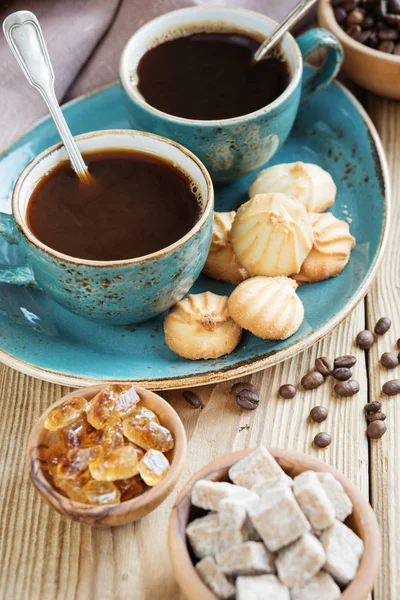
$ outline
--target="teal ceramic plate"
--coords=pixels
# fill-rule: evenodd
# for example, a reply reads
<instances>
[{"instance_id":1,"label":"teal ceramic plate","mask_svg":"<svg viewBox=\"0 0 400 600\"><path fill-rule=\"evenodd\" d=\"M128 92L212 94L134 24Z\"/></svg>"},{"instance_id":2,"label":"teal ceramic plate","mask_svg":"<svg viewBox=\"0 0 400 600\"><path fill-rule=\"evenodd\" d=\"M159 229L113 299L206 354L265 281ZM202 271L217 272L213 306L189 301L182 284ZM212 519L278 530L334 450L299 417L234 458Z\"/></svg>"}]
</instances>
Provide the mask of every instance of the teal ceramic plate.
<instances>
[{"instance_id":1,"label":"teal ceramic plate","mask_svg":"<svg viewBox=\"0 0 400 600\"><path fill-rule=\"evenodd\" d=\"M28 374L57 383L79 386L110 381L132 381L151 389L190 386L219 381L252 372L277 363L299 352L325 335L346 317L366 292L375 274L384 249L388 225L389 193L386 161L378 136L368 116L350 93L336 82L302 106L292 132L283 149L274 157L272 164L299 160L319 164L331 173L338 187L338 197L333 211L336 216L351 220L351 231L358 241L348 265L337 278L300 287L299 294L305 306L305 320L296 334L284 342L266 342L246 332L237 350L231 354L215 360L190 361L178 357L167 348L164 342L162 317L134 326L115 327L90 322L63 309L42 292L1 284L0 289L0 359L5 363ZM128 128L117 84L70 103L64 109L66 118L74 134L103 129ZM37 154L58 140L53 124L46 118L19 139L0 158L0 211L10 212L10 197L13 185L22 168ZM216 188L216 210L235 210L244 200L253 175L232 184ZM210 290L220 294L229 294L232 286L201 276L192 289L194 293ZM0 267L24 262L16 248L0 240Z\"/></svg>"}]
</instances>

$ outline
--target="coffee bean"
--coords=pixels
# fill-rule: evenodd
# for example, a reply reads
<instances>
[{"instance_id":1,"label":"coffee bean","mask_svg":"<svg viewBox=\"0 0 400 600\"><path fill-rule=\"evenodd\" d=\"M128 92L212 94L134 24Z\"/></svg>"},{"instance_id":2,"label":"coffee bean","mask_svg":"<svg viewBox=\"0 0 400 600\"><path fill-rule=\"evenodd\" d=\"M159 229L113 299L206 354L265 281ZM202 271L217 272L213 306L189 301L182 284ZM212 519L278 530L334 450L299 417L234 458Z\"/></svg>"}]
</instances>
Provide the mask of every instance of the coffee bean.
<instances>
[{"instance_id":1,"label":"coffee bean","mask_svg":"<svg viewBox=\"0 0 400 600\"><path fill-rule=\"evenodd\" d=\"M386 431L387 427L385 422L380 420L376 420L369 424L367 428L367 436L373 439L377 439L381 438Z\"/></svg>"},{"instance_id":2,"label":"coffee bean","mask_svg":"<svg viewBox=\"0 0 400 600\"><path fill-rule=\"evenodd\" d=\"M314 389L318 387L324 383L324 378L322 374L318 371L314 370L309 372L301 378L301 383L302 387L306 390L310 390Z\"/></svg>"},{"instance_id":3,"label":"coffee bean","mask_svg":"<svg viewBox=\"0 0 400 600\"><path fill-rule=\"evenodd\" d=\"M380 411L381 409L382 403L379 401L373 401L375 402L368 403L364 406L365 412L368 414L372 414Z\"/></svg>"},{"instance_id":4,"label":"coffee bean","mask_svg":"<svg viewBox=\"0 0 400 600\"><path fill-rule=\"evenodd\" d=\"M368 29L372 28L375 23L375 19L371 16L369 15L365 15L364 19L361 25L363 29Z\"/></svg>"},{"instance_id":5,"label":"coffee bean","mask_svg":"<svg viewBox=\"0 0 400 600\"><path fill-rule=\"evenodd\" d=\"M188 390L184 390L182 393L183 398L185 399L188 404L197 409L201 407L202 405L201 401L198 395L192 391Z\"/></svg>"},{"instance_id":6,"label":"coffee bean","mask_svg":"<svg viewBox=\"0 0 400 600\"><path fill-rule=\"evenodd\" d=\"M350 379L352 375L352 371L349 369L344 367L340 367L340 368L335 369L332 374L334 378L340 381L346 381Z\"/></svg>"},{"instance_id":7,"label":"coffee bean","mask_svg":"<svg viewBox=\"0 0 400 600\"><path fill-rule=\"evenodd\" d=\"M332 363L329 358L325 357L318 357L315 361L315 369L325 377L329 376L332 373L333 367Z\"/></svg>"},{"instance_id":8,"label":"coffee bean","mask_svg":"<svg viewBox=\"0 0 400 600\"><path fill-rule=\"evenodd\" d=\"M325 407L321 406L316 406L311 409L310 414L310 418L315 422L320 423L326 420L326 419L328 415L328 411Z\"/></svg>"},{"instance_id":9,"label":"coffee bean","mask_svg":"<svg viewBox=\"0 0 400 600\"><path fill-rule=\"evenodd\" d=\"M381 40L386 41L395 41L397 40L399 36L399 32L394 29L386 28L384 29L379 30L378 34L378 38Z\"/></svg>"},{"instance_id":10,"label":"coffee bean","mask_svg":"<svg viewBox=\"0 0 400 600\"><path fill-rule=\"evenodd\" d=\"M361 25L364 19L365 15L364 9L356 8L350 12L347 16L347 23L350 25L357 24Z\"/></svg>"},{"instance_id":11,"label":"coffee bean","mask_svg":"<svg viewBox=\"0 0 400 600\"><path fill-rule=\"evenodd\" d=\"M400 381L399 379L396 379L388 381L382 386L382 390L385 394L390 396L395 395L400 393Z\"/></svg>"},{"instance_id":12,"label":"coffee bean","mask_svg":"<svg viewBox=\"0 0 400 600\"><path fill-rule=\"evenodd\" d=\"M374 342L374 338L373 334L369 331L368 330L364 330L359 332L356 338L356 343L358 347L364 350L368 349L372 346Z\"/></svg>"},{"instance_id":13,"label":"coffee bean","mask_svg":"<svg viewBox=\"0 0 400 600\"><path fill-rule=\"evenodd\" d=\"M356 0L344 0L343 4L343 8L348 12L352 11L355 7L356 9L357 4Z\"/></svg>"},{"instance_id":14,"label":"coffee bean","mask_svg":"<svg viewBox=\"0 0 400 600\"><path fill-rule=\"evenodd\" d=\"M354 39L357 40L359 35L361 34L362 30L360 25L351 25L350 27L346 28L346 32L348 36Z\"/></svg>"},{"instance_id":15,"label":"coffee bean","mask_svg":"<svg viewBox=\"0 0 400 600\"><path fill-rule=\"evenodd\" d=\"M330 445L331 441L331 437L328 433L322 432L320 433L319 433L315 436L313 441L316 446L320 448L325 448Z\"/></svg>"},{"instance_id":16,"label":"coffee bean","mask_svg":"<svg viewBox=\"0 0 400 600\"><path fill-rule=\"evenodd\" d=\"M256 393L256 389L255 386L248 382L237 382L232 386L231 391L232 394L236 395L243 391L243 390L247 390L251 392Z\"/></svg>"},{"instance_id":17,"label":"coffee bean","mask_svg":"<svg viewBox=\"0 0 400 600\"><path fill-rule=\"evenodd\" d=\"M389 317L381 317L377 322L375 326L374 330L376 334L381 335L385 334L389 329L391 325L391 321Z\"/></svg>"},{"instance_id":18,"label":"coffee bean","mask_svg":"<svg viewBox=\"0 0 400 600\"><path fill-rule=\"evenodd\" d=\"M363 30L358 37L357 40L358 41L363 44L366 44L371 37L371 33L372 34L371 30Z\"/></svg>"},{"instance_id":19,"label":"coffee bean","mask_svg":"<svg viewBox=\"0 0 400 600\"><path fill-rule=\"evenodd\" d=\"M347 18L347 13L345 9L341 7L337 7L339 8L335 8L334 12L335 18L339 25L345 22Z\"/></svg>"},{"instance_id":20,"label":"coffee bean","mask_svg":"<svg viewBox=\"0 0 400 600\"><path fill-rule=\"evenodd\" d=\"M349 397L355 395L359 390L359 383L354 380L350 380L346 381L339 381L336 385L335 383L334 389L337 395L344 397Z\"/></svg>"},{"instance_id":21,"label":"coffee bean","mask_svg":"<svg viewBox=\"0 0 400 600\"><path fill-rule=\"evenodd\" d=\"M348 368L349 368L353 367L356 363L357 362L357 358L355 356L351 355L346 355L335 358L334 363L334 369L343 367Z\"/></svg>"},{"instance_id":22,"label":"coffee bean","mask_svg":"<svg viewBox=\"0 0 400 600\"><path fill-rule=\"evenodd\" d=\"M389 13L400 14L400 0L388 0L388 11Z\"/></svg>"},{"instance_id":23,"label":"coffee bean","mask_svg":"<svg viewBox=\"0 0 400 600\"><path fill-rule=\"evenodd\" d=\"M287 399L293 399L297 392L296 387L291 384L283 384L279 389L279 394L282 398Z\"/></svg>"},{"instance_id":24,"label":"coffee bean","mask_svg":"<svg viewBox=\"0 0 400 600\"><path fill-rule=\"evenodd\" d=\"M399 360L395 353L391 352L386 352L384 353L383 353L380 359L380 363L386 368L388 369L392 369L399 365Z\"/></svg>"},{"instance_id":25,"label":"coffee bean","mask_svg":"<svg viewBox=\"0 0 400 600\"><path fill-rule=\"evenodd\" d=\"M243 389L240 393L236 395L236 401L238 405L242 408L246 410L253 410L257 408L259 404L259 397L253 392L246 389Z\"/></svg>"},{"instance_id":26,"label":"coffee bean","mask_svg":"<svg viewBox=\"0 0 400 600\"><path fill-rule=\"evenodd\" d=\"M387 415L381 412L375 412L377 413L367 414L366 417L369 422L372 422L376 420L385 420Z\"/></svg>"},{"instance_id":27,"label":"coffee bean","mask_svg":"<svg viewBox=\"0 0 400 600\"><path fill-rule=\"evenodd\" d=\"M383 41L378 44L377 49L382 52L390 54L394 53L395 45L393 41Z\"/></svg>"}]
</instances>

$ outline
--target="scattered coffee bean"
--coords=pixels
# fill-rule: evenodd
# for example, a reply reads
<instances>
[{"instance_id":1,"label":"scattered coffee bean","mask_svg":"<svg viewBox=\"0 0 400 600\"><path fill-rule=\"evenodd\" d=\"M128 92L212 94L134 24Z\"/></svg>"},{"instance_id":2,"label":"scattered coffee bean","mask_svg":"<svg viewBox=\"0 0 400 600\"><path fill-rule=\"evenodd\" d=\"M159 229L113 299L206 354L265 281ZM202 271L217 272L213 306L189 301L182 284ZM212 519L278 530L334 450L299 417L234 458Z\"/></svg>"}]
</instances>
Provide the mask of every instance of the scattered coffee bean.
<instances>
[{"instance_id":1,"label":"scattered coffee bean","mask_svg":"<svg viewBox=\"0 0 400 600\"><path fill-rule=\"evenodd\" d=\"M342 367L335 369L332 374L334 378L340 381L346 381L350 379L352 375L352 371L348 368Z\"/></svg>"},{"instance_id":2,"label":"scattered coffee bean","mask_svg":"<svg viewBox=\"0 0 400 600\"><path fill-rule=\"evenodd\" d=\"M376 334L381 335L385 334L389 329L391 325L391 321L389 317L381 317L377 322L375 326L374 330Z\"/></svg>"},{"instance_id":3,"label":"scattered coffee bean","mask_svg":"<svg viewBox=\"0 0 400 600\"><path fill-rule=\"evenodd\" d=\"M359 383L354 380L350 380L346 381L339 381L336 385L335 383L334 389L337 395L344 397L349 397L355 395L359 390Z\"/></svg>"},{"instance_id":4,"label":"scattered coffee bean","mask_svg":"<svg viewBox=\"0 0 400 600\"><path fill-rule=\"evenodd\" d=\"M367 436L373 439L377 439L381 438L386 431L387 427L385 422L380 420L376 420L369 424L367 428Z\"/></svg>"},{"instance_id":5,"label":"scattered coffee bean","mask_svg":"<svg viewBox=\"0 0 400 600\"><path fill-rule=\"evenodd\" d=\"M297 390L295 386L291 384L284 384L279 388L279 392L278 392L281 397L285 399L290 399L294 398L297 392Z\"/></svg>"},{"instance_id":6,"label":"scattered coffee bean","mask_svg":"<svg viewBox=\"0 0 400 600\"><path fill-rule=\"evenodd\" d=\"M332 363L329 358L325 357L318 357L315 361L315 369L325 377L329 376L332 372L333 371L333 367Z\"/></svg>"},{"instance_id":7,"label":"scattered coffee bean","mask_svg":"<svg viewBox=\"0 0 400 600\"><path fill-rule=\"evenodd\" d=\"M256 389L254 385L253 385L249 382L237 382L232 386L231 391L232 394L236 395L245 390L252 391L250 392L256 393Z\"/></svg>"},{"instance_id":8,"label":"scattered coffee bean","mask_svg":"<svg viewBox=\"0 0 400 600\"><path fill-rule=\"evenodd\" d=\"M382 386L382 390L385 394L390 396L395 395L400 393L400 381L399 379L396 379L388 381Z\"/></svg>"},{"instance_id":9,"label":"scattered coffee bean","mask_svg":"<svg viewBox=\"0 0 400 600\"><path fill-rule=\"evenodd\" d=\"M201 407L202 403L199 397L195 392L188 390L184 390L182 393L183 398L185 399L188 404L197 409Z\"/></svg>"},{"instance_id":10,"label":"scattered coffee bean","mask_svg":"<svg viewBox=\"0 0 400 600\"><path fill-rule=\"evenodd\" d=\"M325 448L330 445L331 441L331 437L328 433L322 432L320 432L315 436L313 441L316 446L320 448Z\"/></svg>"},{"instance_id":11,"label":"scattered coffee bean","mask_svg":"<svg viewBox=\"0 0 400 600\"><path fill-rule=\"evenodd\" d=\"M386 414L381 412L375 412L377 413L367 414L366 417L369 422L372 422L376 420L385 420L386 418Z\"/></svg>"},{"instance_id":12,"label":"scattered coffee bean","mask_svg":"<svg viewBox=\"0 0 400 600\"><path fill-rule=\"evenodd\" d=\"M392 369L399 365L399 360L396 354L392 352L384 352L380 358L380 362L384 367L388 369Z\"/></svg>"},{"instance_id":13,"label":"scattered coffee bean","mask_svg":"<svg viewBox=\"0 0 400 600\"><path fill-rule=\"evenodd\" d=\"M240 393L236 395L236 401L238 405L242 408L246 410L253 410L257 408L259 404L259 397L253 392L247 389L243 389Z\"/></svg>"},{"instance_id":14,"label":"scattered coffee bean","mask_svg":"<svg viewBox=\"0 0 400 600\"><path fill-rule=\"evenodd\" d=\"M364 406L365 412L368 414L373 414L380 411L382 406L382 403L379 401L373 401L375 402L368 403Z\"/></svg>"},{"instance_id":15,"label":"scattered coffee bean","mask_svg":"<svg viewBox=\"0 0 400 600\"><path fill-rule=\"evenodd\" d=\"M359 348L364 350L368 349L372 346L374 342L374 338L373 334L369 331L368 330L364 330L360 332L359 332L356 338L356 343Z\"/></svg>"},{"instance_id":16,"label":"scattered coffee bean","mask_svg":"<svg viewBox=\"0 0 400 600\"><path fill-rule=\"evenodd\" d=\"M302 387L306 390L312 390L318 387L323 384L325 380L323 375L318 371L314 370L309 372L301 378L301 383Z\"/></svg>"},{"instance_id":17,"label":"scattered coffee bean","mask_svg":"<svg viewBox=\"0 0 400 600\"><path fill-rule=\"evenodd\" d=\"M355 356L351 355L344 355L346 356L342 356L335 358L334 363L334 369L342 367L349 368L353 367L356 364L357 360Z\"/></svg>"},{"instance_id":18,"label":"scattered coffee bean","mask_svg":"<svg viewBox=\"0 0 400 600\"><path fill-rule=\"evenodd\" d=\"M316 406L311 409L310 414L310 418L315 422L320 423L326 420L326 419L328 415L328 411L325 407L321 406Z\"/></svg>"}]
</instances>

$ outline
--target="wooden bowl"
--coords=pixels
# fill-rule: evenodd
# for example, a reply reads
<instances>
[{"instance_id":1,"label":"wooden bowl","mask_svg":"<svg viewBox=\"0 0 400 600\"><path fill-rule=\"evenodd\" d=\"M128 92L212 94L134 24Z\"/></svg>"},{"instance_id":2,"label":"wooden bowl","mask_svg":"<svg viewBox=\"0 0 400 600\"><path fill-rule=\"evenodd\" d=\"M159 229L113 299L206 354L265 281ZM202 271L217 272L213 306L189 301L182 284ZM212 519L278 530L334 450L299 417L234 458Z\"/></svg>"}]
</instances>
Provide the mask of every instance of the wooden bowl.
<instances>
[{"instance_id":1,"label":"wooden bowl","mask_svg":"<svg viewBox=\"0 0 400 600\"><path fill-rule=\"evenodd\" d=\"M45 468L46 464L40 457L40 450L49 445L54 437L55 433L44 428L44 420L49 412L64 401L77 396L83 397L89 400L96 395L99 391L108 386L93 386L77 390L65 396L48 408L35 425L28 440L27 457L29 471L32 482L47 503L61 514L78 522L98 527L123 525L138 520L158 507L172 491L182 471L185 462L187 445L186 434L181 420L176 412L166 401L156 394L139 387L134 387L141 398L141 404L156 413L162 425L168 428L174 436L175 442L174 448L166 454L171 464L170 470L161 482L135 498L113 505L98 506L84 504L71 500L58 492L53 485L50 476Z\"/></svg>"},{"instance_id":2,"label":"wooden bowl","mask_svg":"<svg viewBox=\"0 0 400 600\"><path fill-rule=\"evenodd\" d=\"M378 573L381 561L382 545L380 531L375 514L368 502L354 485L338 471L321 461L300 453L281 449L270 449L271 454L275 457L278 463L289 476L294 477L300 473L307 470L331 472L340 482L353 503L353 513L346 520L346 524L354 530L364 543L364 552L355 578L342 594L340 600L365 600L372 588ZM206 478L214 481L227 480L229 468L253 450L247 449L226 455L209 464L195 474L185 487L179 496L171 514L169 528L169 546L171 559L175 576L185 596L190 600L217 600L215 596L202 581L195 570L187 545L185 530L191 516L191 490L196 481Z\"/></svg>"},{"instance_id":3,"label":"wooden bowl","mask_svg":"<svg viewBox=\"0 0 400 600\"><path fill-rule=\"evenodd\" d=\"M330 0L320 0L318 4L318 22L320 26L328 30L338 38L344 49L344 60L342 68L344 73L357 84L378 95L396 99L400 99L400 56L388 54L371 48L356 41L349 36L345 32L336 21Z\"/></svg>"}]
</instances>

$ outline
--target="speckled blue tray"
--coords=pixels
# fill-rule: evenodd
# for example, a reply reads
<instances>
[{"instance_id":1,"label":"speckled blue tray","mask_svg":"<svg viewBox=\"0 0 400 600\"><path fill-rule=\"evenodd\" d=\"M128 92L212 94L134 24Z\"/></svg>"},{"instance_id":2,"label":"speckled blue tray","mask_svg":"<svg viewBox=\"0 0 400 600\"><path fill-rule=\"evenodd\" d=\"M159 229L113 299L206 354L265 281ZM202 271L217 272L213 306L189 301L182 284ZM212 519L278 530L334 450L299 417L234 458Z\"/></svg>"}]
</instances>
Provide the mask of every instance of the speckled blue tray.
<instances>
[{"instance_id":1,"label":"speckled blue tray","mask_svg":"<svg viewBox=\"0 0 400 600\"><path fill-rule=\"evenodd\" d=\"M296 334L284 342L266 342L246 332L236 351L219 359L193 362L176 356L164 343L162 317L134 326L115 327L90 322L63 309L43 293L14 286L0 285L0 360L24 372L49 381L78 386L110 381L132 381L152 389L188 386L218 381L248 373L276 363L297 353L329 332L348 315L367 290L374 276L385 245L389 207L387 167L379 139L369 118L351 94L336 82L302 106L292 132L284 147L274 158L271 164L299 160L319 164L331 173L338 187L338 197L332 212L338 217L351 219L351 231L358 241L348 265L338 278L300 287L299 294L305 306L305 320ZM66 118L74 134L103 129L128 128L120 98L119 85L114 85L67 104L64 110ZM22 168L37 154L59 140L53 124L46 118L19 139L0 158L0 211L10 212L10 196L13 185ZM233 184L216 188L216 210L234 210L245 200L254 174ZM222 294L229 294L232 286L201 276L191 291L195 293L209 290ZM0 266L22 262L17 249L0 240Z\"/></svg>"}]
</instances>

